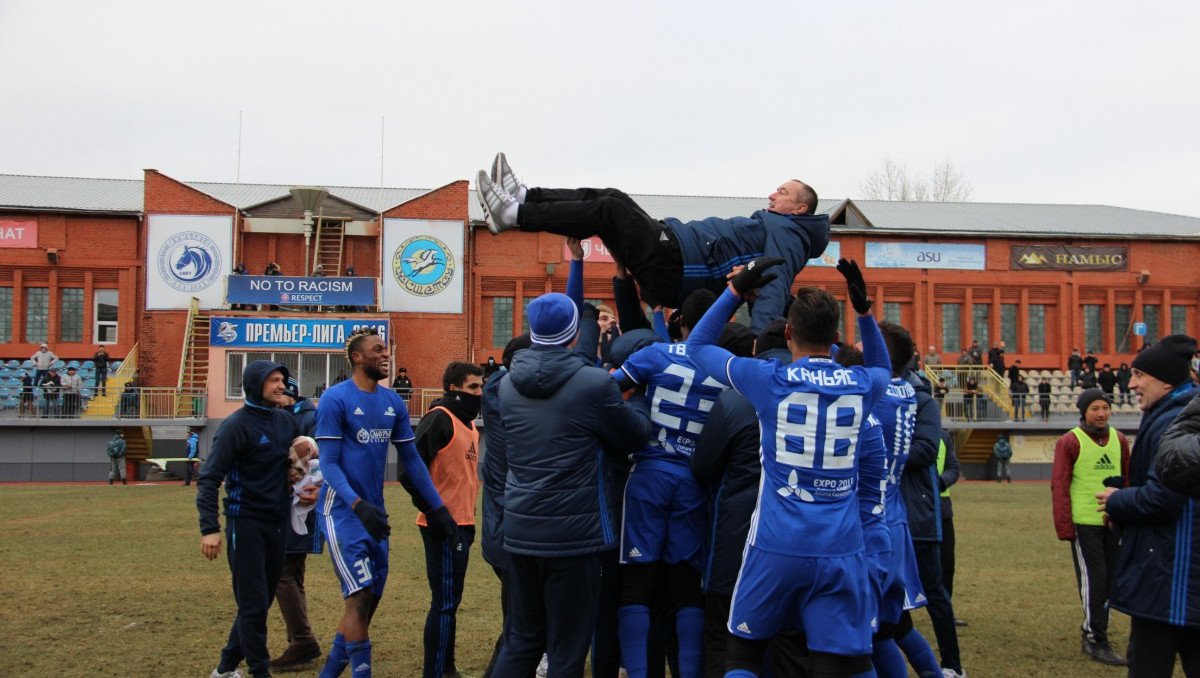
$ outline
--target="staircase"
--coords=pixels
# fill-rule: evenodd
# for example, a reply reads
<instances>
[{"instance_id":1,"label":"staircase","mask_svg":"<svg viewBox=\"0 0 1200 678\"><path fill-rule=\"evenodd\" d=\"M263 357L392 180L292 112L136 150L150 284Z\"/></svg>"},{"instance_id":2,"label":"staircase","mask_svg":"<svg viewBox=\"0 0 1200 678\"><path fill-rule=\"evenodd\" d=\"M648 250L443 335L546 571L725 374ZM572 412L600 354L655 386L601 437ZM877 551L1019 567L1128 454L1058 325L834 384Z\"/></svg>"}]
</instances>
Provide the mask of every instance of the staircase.
<instances>
[{"instance_id":1,"label":"staircase","mask_svg":"<svg viewBox=\"0 0 1200 678\"><path fill-rule=\"evenodd\" d=\"M326 276L333 277L342 275L342 269L344 246L344 223L340 221L326 221L319 218L316 228L316 241L313 253L313 271L317 265L322 265Z\"/></svg>"},{"instance_id":2,"label":"staircase","mask_svg":"<svg viewBox=\"0 0 1200 678\"><path fill-rule=\"evenodd\" d=\"M201 393L207 393L207 379L210 360L209 351L210 319L209 315L200 313L197 298L193 297L190 303L185 336L183 345L178 386L182 389L193 389ZM176 416L204 416L204 412L196 412L192 397L180 397L177 406Z\"/></svg>"},{"instance_id":3,"label":"staircase","mask_svg":"<svg viewBox=\"0 0 1200 678\"><path fill-rule=\"evenodd\" d=\"M126 444L126 468L129 479L135 482L139 477L139 467L147 459L152 457L153 440L151 426L123 426L124 436Z\"/></svg>"},{"instance_id":4,"label":"staircase","mask_svg":"<svg viewBox=\"0 0 1200 678\"><path fill-rule=\"evenodd\" d=\"M136 343L128 353L119 370L109 375L106 389L106 396L95 395L88 403L88 418L114 418L121 396L125 392L124 384L132 379L138 368L137 364L138 346Z\"/></svg>"}]
</instances>

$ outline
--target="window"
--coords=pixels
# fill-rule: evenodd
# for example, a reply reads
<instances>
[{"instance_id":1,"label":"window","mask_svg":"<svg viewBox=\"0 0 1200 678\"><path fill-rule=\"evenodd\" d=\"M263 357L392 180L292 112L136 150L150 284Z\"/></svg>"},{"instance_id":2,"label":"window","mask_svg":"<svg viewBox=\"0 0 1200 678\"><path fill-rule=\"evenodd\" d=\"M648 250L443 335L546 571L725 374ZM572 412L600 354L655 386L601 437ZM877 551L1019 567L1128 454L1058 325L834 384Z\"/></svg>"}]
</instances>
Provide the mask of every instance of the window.
<instances>
[{"instance_id":1,"label":"window","mask_svg":"<svg viewBox=\"0 0 1200 678\"><path fill-rule=\"evenodd\" d=\"M972 310L972 335L971 339L976 340L985 348L990 344L990 304L974 304Z\"/></svg>"},{"instance_id":2,"label":"window","mask_svg":"<svg viewBox=\"0 0 1200 678\"><path fill-rule=\"evenodd\" d=\"M522 300L522 333L529 333L529 323L527 310L528 306L536 297L524 297Z\"/></svg>"},{"instance_id":3,"label":"window","mask_svg":"<svg viewBox=\"0 0 1200 678\"><path fill-rule=\"evenodd\" d=\"M942 326L942 347L944 352L958 352L962 349L961 328L961 304L941 304Z\"/></svg>"},{"instance_id":4,"label":"window","mask_svg":"<svg viewBox=\"0 0 1200 678\"><path fill-rule=\"evenodd\" d=\"M1171 333L1176 333L1189 334L1187 318L1188 305L1171 305L1170 310L1171 315L1170 322L1170 329ZM0 329L0 342L4 341L2 333L2 329ZM0 296L0 308L2 308L2 296Z\"/></svg>"},{"instance_id":5,"label":"window","mask_svg":"<svg viewBox=\"0 0 1200 678\"><path fill-rule=\"evenodd\" d=\"M49 288L26 288L26 310L25 341L31 343L40 343L48 341L49 300Z\"/></svg>"},{"instance_id":6,"label":"window","mask_svg":"<svg viewBox=\"0 0 1200 678\"><path fill-rule=\"evenodd\" d=\"M61 317L60 322L60 342L83 342L83 336L84 314L83 310L84 300L84 290L80 288L62 288L60 292Z\"/></svg>"},{"instance_id":7,"label":"window","mask_svg":"<svg viewBox=\"0 0 1200 678\"><path fill-rule=\"evenodd\" d=\"M901 319L901 302L884 302L884 321L890 322L898 324L902 324Z\"/></svg>"},{"instance_id":8,"label":"window","mask_svg":"<svg viewBox=\"0 0 1200 678\"><path fill-rule=\"evenodd\" d=\"M1114 307L1114 326L1116 353L1128 353L1133 351L1132 344L1133 340L1132 331L1132 312L1133 308L1131 305L1119 304Z\"/></svg>"},{"instance_id":9,"label":"window","mask_svg":"<svg viewBox=\"0 0 1200 678\"><path fill-rule=\"evenodd\" d=\"M1046 305L1032 304L1028 306L1028 324L1027 328L1028 336L1028 353L1045 353L1045 339L1046 333L1045 329L1046 311Z\"/></svg>"},{"instance_id":10,"label":"window","mask_svg":"<svg viewBox=\"0 0 1200 678\"><path fill-rule=\"evenodd\" d=\"M118 290L106 289L96 289L94 293L94 342L98 344L112 344L118 342L118 308L119 294Z\"/></svg>"},{"instance_id":11,"label":"window","mask_svg":"<svg viewBox=\"0 0 1200 678\"><path fill-rule=\"evenodd\" d=\"M1104 346L1103 306L1099 305L1083 305L1085 352L1102 353Z\"/></svg>"},{"instance_id":12,"label":"window","mask_svg":"<svg viewBox=\"0 0 1200 678\"><path fill-rule=\"evenodd\" d=\"M1143 320L1147 327L1147 332L1144 340L1152 344L1158 340L1160 336L1159 331L1159 305L1143 305Z\"/></svg>"},{"instance_id":13,"label":"window","mask_svg":"<svg viewBox=\"0 0 1200 678\"><path fill-rule=\"evenodd\" d=\"M1001 304L1001 340L1005 342L1006 348L1009 352L1016 352L1018 344L1018 332L1017 321L1019 308L1017 304Z\"/></svg>"},{"instance_id":14,"label":"window","mask_svg":"<svg viewBox=\"0 0 1200 678\"><path fill-rule=\"evenodd\" d=\"M513 337L513 297L492 297L492 346L506 346Z\"/></svg>"},{"instance_id":15,"label":"window","mask_svg":"<svg viewBox=\"0 0 1200 678\"><path fill-rule=\"evenodd\" d=\"M344 352L312 352L280 351L278 352L231 352L226 354L226 398L236 400L244 398L242 386L242 375L245 365L256 360L271 360L285 365L293 377L297 379L300 393L306 397L319 398L321 393L329 386L345 379L349 371Z\"/></svg>"},{"instance_id":16,"label":"window","mask_svg":"<svg viewBox=\"0 0 1200 678\"><path fill-rule=\"evenodd\" d=\"M13 289L9 287L0 288L0 343L7 343L13 340L12 332L13 298Z\"/></svg>"}]
</instances>

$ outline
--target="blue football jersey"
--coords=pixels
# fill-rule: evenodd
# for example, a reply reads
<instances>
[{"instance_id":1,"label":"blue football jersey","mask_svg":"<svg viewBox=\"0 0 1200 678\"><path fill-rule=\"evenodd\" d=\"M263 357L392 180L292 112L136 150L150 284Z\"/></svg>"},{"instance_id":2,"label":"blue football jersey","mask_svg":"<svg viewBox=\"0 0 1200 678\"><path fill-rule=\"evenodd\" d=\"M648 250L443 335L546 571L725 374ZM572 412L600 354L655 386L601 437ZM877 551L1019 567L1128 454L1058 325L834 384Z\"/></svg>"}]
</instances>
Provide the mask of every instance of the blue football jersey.
<instances>
[{"instance_id":1,"label":"blue football jersey","mask_svg":"<svg viewBox=\"0 0 1200 678\"><path fill-rule=\"evenodd\" d=\"M907 522L907 514L904 501L901 496L899 482L909 455L916 422L917 404L915 390L911 384L902 378L894 378L889 381L884 394L872 412L882 425L887 453L888 483L885 500L887 520L889 526Z\"/></svg>"},{"instance_id":2,"label":"blue football jersey","mask_svg":"<svg viewBox=\"0 0 1200 678\"><path fill-rule=\"evenodd\" d=\"M383 509L383 485L389 446L393 443L413 440L414 436L405 402L392 390L380 386L373 392L361 391L352 380L347 379L327 389L320 400L316 420L316 438L320 441L339 440L337 458L322 454L321 467L327 482L322 486L319 503L325 513L336 507L349 508L348 504L338 500L336 483L330 476L330 465L337 466L351 490L365 501Z\"/></svg>"},{"instance_id":3,"label":"blue football jersey","mask_svg":"<svg viewBox=\"0 0 1200 678\"><path fill-rule=\"evenodd\" d=\"M730 384L753 403L761 425L760 454L762 466L758 503L752 521L748 542L758 548L782 554L810 556L846 556L864 549L857 493L859 437L890 376L883 368L843 367L827 358L808 357L787 365L774 361L735 358L728 361L726 371Z\"/></svg>"},{"instance_id":4,"label":"blue football jersey","mask_svg":"<svg viewBox=\"0 0 1200 678\"><path fill-rule=\"evenodd\" d=\"M727 387L700 371L686 353L686 344L655 343L640 349L624 362L617 376L622 372L635 382L646 386L646 396L650 404L650 415L654 428L655 436L643 450L634 453L634 459L663 459L686 464L695 449L697 439L718 396Z\"/></svg>"}]
</instances>

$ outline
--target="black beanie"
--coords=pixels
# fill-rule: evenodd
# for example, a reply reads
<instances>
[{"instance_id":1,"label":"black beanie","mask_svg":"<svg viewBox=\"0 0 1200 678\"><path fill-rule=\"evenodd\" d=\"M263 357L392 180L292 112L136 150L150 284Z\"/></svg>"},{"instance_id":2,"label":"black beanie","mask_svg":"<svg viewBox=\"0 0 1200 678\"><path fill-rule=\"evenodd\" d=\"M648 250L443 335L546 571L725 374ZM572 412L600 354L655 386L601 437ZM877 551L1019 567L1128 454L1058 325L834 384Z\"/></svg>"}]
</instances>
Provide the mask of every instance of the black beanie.
<instances>
[{"instance_id":1,"label":"black beanie","mask_svg":"<svg viewBox=\"0 0 1200 678\"><path fill-rule=\"evenodd\" d=\"M777 318L766 325L760 332L758 336L755 351L755 355L759 355L769 350L780 349L787 349L787 341L785 337L785 331L786 321L782 318Z\"/></svg>"},{"instance_id":2,"label":"black beanie","mask_svg":"<svg viewBox=\"0 0 1200 678\"><path fill-rule=\"evenodd\" d=\"M755 336L748 327L736 322L728 322L723 330L716 344L739 357L751 357L754 353Z\"/></svg>"},{"instance_id":3,"label":"black beanie","mask_svg":"<svg viewBox=\"0 0 1200 678\"><path fill-rule=\"evenodd\" d=\"M1081 417L1084 417L1087 410L1091 403L1097 400L1105 400L1111 404L1111 399L1105 392L1098 388L1091 388L1082 391L1077 400L1077 404Z\"/></svg>"},{"instance_id":4,"label":"black beanie","mask_svg":"<svg viewBox=\"0 0 1200 678\"><path fill-rule=\"evenodd\" d=\"M1192 337L1182 334L1174 334L1165 337L1149 348L1142 351L1136 355L1131 366L1171 386L1177 386L1190 378L1191 359L1197 351L1197 341Z\"/></svg>"}]
</instances>

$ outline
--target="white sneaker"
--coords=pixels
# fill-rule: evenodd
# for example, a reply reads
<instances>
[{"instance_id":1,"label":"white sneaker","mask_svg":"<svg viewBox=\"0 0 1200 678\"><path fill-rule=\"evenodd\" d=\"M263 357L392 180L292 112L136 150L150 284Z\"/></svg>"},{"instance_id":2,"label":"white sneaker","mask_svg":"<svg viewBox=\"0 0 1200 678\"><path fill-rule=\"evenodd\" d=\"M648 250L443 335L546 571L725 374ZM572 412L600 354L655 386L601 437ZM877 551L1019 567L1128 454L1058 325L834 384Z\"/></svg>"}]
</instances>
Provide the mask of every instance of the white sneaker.
<instances>
[{"instance_id":1,"label":"white sneaker","mask_svg":"<svg viewBox=\"0 0 1200 678\"><path fill-rule=\"evenodd\" d=\"M515 214L510 214L511 208L516 208L516 200L493 182L486 172L480 170L477 175L477 191L481 205L484 209L488 228L493 235L497 235L502 232L516 228Z\"/></svg>"},{"instance_id":2,"label":"white sneaker","mask_svg":"<svg viewBox=\"0 0 1200 678\"><path fill-rule=\"evenodd\" d=\"M548 675L548 654L543 654L535 673L536 678L546 678Z\"/></svg>"},{"instance_id":3,"label":"white sneaker","mask_svg":"<svg viewBox=\"0 0 1200 678\"><path fill-rule=\"evenodd\" d=\"M943 678L966 678L967 675L965 669L961 673L949 668L943 668L942 670Z\"/></svg>"},{"instance_id":4,"label":"white sneaker","mask_svg":"<svg viewBox=\"0 0 1200 678\"><path fill-rule=\"evenodd\" d=\"M218 670L214 669L209 678L245 678L244 674L239 669L235 668L234 670L226 672L219 672Z\"/></svg>"},{"instance_id":5,"label":"white sneaker","mask_svg":"<svg viewBox=\"0 0 1200 678\"><path fill-rule=\"evenodd\" d=\"M490 180L516 199L518 203L523 203L527 188L517 177L507 162L505 154L501 152L496 155L490 175Z\"/></svg>"}]
</instances>

